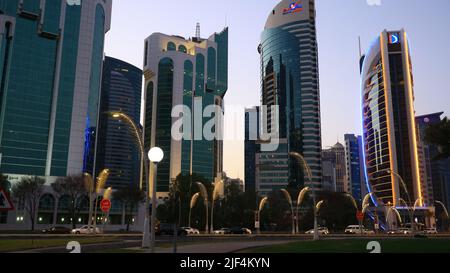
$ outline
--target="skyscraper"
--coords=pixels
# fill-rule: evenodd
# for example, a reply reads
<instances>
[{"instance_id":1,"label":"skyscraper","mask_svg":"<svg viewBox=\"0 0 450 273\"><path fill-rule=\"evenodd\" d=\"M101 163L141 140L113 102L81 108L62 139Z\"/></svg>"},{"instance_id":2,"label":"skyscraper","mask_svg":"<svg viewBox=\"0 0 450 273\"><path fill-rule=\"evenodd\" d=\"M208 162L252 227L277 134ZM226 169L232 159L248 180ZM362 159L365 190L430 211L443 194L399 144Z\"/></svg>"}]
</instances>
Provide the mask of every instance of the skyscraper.
<instances>
[{"instance_id":1,"label":"skyscraper","mask_svg":"<svg viewBox=\"0 0 450 273\"><path fill-rule=\"evenodd\" d=\"M322 168L321 163L321 144L320 102L318 66L318 54L315 19L315 0L295 1L283 0L271 11L266 23L259 48L258 48L261 58L262 104L269 107L275 105L279 106L279 117L278 121L281 141L286 143L285 156L288 161L288 178L284 186L288 184L301 187L306 185L316 189L321 187ZM312 171L312 183L310 183L295 158L286 155L290 152L297 152L303 155ZM275 116L269 110L268 117L269 124Z\"/></svg>"},{"instance_id":2,"label":"skyscraper","mask_svg":"<svg viewBox=\"0 0 450 273\"><path fill-rule=\"evenodd\" d=\"M63 1L48 1L32 0L28 1L10 0L1 0L0 5L0 32L1 36L0 63L1 76L0 95L0 151L1 155L0 172L9 174L49 176L62 176L88 171L93 172L94 166L96 129L98 118L98 104L100 92L104 42L104 36L110 27L112 0L83 1L78 5Z\"/></svg>"},{"instance_id":3,"label":"skyscraper","mask_svg":"<svg viewBox=\"0 0 450 273\"><path fill-rule=\"evenodd\" d=\"M433 201L439 201L443 203L448 207L450 207L450 158L437 160L436 157L439 153L439 149L436 145L428 144L424 141L425 131L428 126L438 123L441 121L442 112L415 117L416 118L419 134L419 138L423 152L423 167L426 173L427 183L430 189L429 192L432 193L432 198L429 198L427 205L433 205ZM438 205L438 209L442 209Z\"/></svg>"},{"instance_id":4,"label":"skyscraper","mask_svg":"<svg viewBox=\"0 0 450 273\"><path fill-rule=\"evenodd\" d=\"M364 136L364 150L367 175L371 189L384 204L402 205L400 199L413 203L418 199L423 197L419 169L419 163L414 104L414 86L410 53L407 36L404 30L398 31L383 31L368 50L364 60L362 72L362 81ZM404 188L401 179L406 184ZM407 193L409 193L411 200L409 200Z\"/></svg>"},{"instance_id":5,"label":"skyscraper","mask_svg":"<svg viewBox=\"0 0 450 273\"><path fill-rule=\"evenodd\" d=\"M258 142L259 130L260 123L259 122L259 116L260 114L259 107L253 107L255 108L246 109L245 112L245 192L256 192L256 177L255 179L256 171L256 156L260 151Z\"/></svg>"},{"instance_id":6,"label":"skyscraper","mask_svg":"<svg viewBox=\"0 0 450 273\"><path fill-rule=\"evenodd\" d=\"M332 147L328 149L322 150L323 176L322 181L324 189L329 190L336 192L343 193L349 193L349 187L347 183L346 174L345 147L342 144L338 143Z\"/></svg>"},{"instance_id":7,"label":"skyscraper","mask_svg":"<svg viewBox=\"0 0 450 273\"><path fill-rule=\"evenodd\" d=\"M222 177L223 161L223 146L220 134L222 125L219 117L220 113L212 113L210 117L203 117L204 110L211 106L217 106L223 108L223 100L228 88L228 27L221 32L213 34L207 40L197 36L190 39L158 33L153 34L145 40L144 65L146 110L144 127L146 148L157 146L163 150L166 156L163 161L159 163L157 176L159 193L168 193L171 182L180 174L187 174L194 173L203 176L213 182L218 177ZM183 112L182 118L183 124L183 133L188 134L180 140L172 138L172 126L176 121L171 115L172 111L175 106L185 106L192 115ZM216 135L215 139L207 139L203 134L203 129L207 127L211 120L219 121L215 127Z\"/></svg>"},{"instance_id":8,"label":"skyscraper","mask_svg":"<svg viewBox=\"0 0 450 273\"><path fill-rule=\"evenodd\" d=\"M357 201L362 202L362 199L367 193L365 182L364 167L363 144L362 137L351 134L345 134L345 150L347 175L346 177L349 190L352 195Z\"/></svg>"},{"instance_id":9,"label":"skyscraper","mask_svg":"<svg viewBox=\"0 0 450 273\"><path fill-rule=\"evenodd\" d=\"M136 124L140 124L141 97L142 81L142 70L126 62L110 57L106 57L103 65L102 88L100 111L101 112L99 128L97 156L97 173L104 169L110 169L110 175L107 184L115 189L139 185L140 177L140 162L139 149L136 143L135 136L130 132L130 128L125 124L119 120L113 119L108 115L102 114L106 112L121 112L127 114Z\"/></svg>"}]
</instances>

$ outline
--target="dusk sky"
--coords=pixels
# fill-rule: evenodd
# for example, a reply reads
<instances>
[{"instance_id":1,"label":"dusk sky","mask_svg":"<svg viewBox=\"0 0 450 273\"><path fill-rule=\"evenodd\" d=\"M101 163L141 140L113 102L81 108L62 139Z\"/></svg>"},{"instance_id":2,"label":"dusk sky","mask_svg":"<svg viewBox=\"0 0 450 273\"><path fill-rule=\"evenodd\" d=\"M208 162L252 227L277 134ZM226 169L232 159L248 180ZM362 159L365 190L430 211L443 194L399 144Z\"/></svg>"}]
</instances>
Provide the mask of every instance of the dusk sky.
<instances>
[{"instance_id":1,"label":"dusk sky","mask_svg":"<svg viewBox=\"0 0 450 273\"><path fill-rule=\"evenodd\" d=\"M450 75L450 31L449 0L381 0L381 6L369 6L366 0L317 0L317 27L320 65L320 79L323 147L327 147L335 144L338 140L342 142L345 133L361 134L361 117L358 36L361 36L363 53L383 29L394 30L405 29L409 36L415 81L416 109L417 115L444 111L447 116L450 112L450 90L447 85ZM229 89L225 98L227 106L248 106L259 105L260 97L260 63L257 48L268 15L279 0L183 0L162 1L152 0L113 0L112 29L107 35L105 52L109 56L118 58L142 68L143 50L143 40L154 32L158 32L189 37L195 35L195 26L198 21L201 25L201 35L206 38L215 32L219 32L226 26L230 27L229 48ZM224 169L229 176L244 178L244 156L243 141L227 141L225 144ZM243 116L236 124L240 128L228 127L224 129L243 131L244 120Z\"/></svg>"}]
</instances>

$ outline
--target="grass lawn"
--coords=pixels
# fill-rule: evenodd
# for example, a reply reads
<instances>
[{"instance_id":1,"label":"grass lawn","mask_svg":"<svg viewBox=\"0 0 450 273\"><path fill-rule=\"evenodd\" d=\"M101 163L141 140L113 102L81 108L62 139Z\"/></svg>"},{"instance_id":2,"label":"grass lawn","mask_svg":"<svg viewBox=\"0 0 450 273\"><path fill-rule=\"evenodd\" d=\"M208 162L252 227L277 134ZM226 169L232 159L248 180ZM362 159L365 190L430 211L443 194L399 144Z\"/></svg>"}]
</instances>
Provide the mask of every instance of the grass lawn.
<instances>
[{"instance_id":1,"label":"grass lawn","mask_svg":"<svg viewBox=\"0 0 450 273\"><path fill-rule=\"evenodd\" d=\"M341 240L324 240L316 242L312 241L305 241L266 247L254 248L243 251L243 253L369 253L370 251L365 249L370 241L378 241L381 245L381 253L450 253L450 239L395 239L373 240L347 240L343 239Z\"/></svg>"},{"instance_id":2,"label":"grass lawn","mask_svg":"<svg viewBox=\"0 0 450 273\"><path fill-rule=\"evenodd\" d=\"M12 240L8 239L4 240L0 240L0 252L8 252L24 250L43 248L54 247L64 247L71 241L78 241L81 245L86 244L105 243L112 242L116 242L118 239L110 238L82 238L72 237L74 238L58 239L16 239Z\"/></svg>"}]
</instances>

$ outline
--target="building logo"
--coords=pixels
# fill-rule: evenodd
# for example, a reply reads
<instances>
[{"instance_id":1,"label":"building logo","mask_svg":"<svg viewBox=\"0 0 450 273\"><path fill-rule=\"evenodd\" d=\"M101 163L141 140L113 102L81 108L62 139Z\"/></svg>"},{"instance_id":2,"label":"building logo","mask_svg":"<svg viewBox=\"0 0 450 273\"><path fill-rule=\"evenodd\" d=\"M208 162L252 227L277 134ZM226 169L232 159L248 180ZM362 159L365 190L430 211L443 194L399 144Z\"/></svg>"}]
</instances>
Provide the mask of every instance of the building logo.
<instances>
[{"instance_id":1,"label":"building logo","mask_svg":"<svg viewBox=\"0 0 450 273\"><path fill-rule=\"evenodd\" d=\"M390 33L389 36L389 43L392 44L398 44L399 42L399 34L397 33Z\"/></svg>"},{"instance_id":2,"label":"building logo","mask_svg":"<svg viewBox=\"0 0 450 273\"><path fill-rule=\"evenodd\" d=\"M297 1L290 4L289 8L287 8L283 9L283 15L294 13L298 12L303 11L303 4L302 6L301 1Z\"/></svg>"}]
</instances>

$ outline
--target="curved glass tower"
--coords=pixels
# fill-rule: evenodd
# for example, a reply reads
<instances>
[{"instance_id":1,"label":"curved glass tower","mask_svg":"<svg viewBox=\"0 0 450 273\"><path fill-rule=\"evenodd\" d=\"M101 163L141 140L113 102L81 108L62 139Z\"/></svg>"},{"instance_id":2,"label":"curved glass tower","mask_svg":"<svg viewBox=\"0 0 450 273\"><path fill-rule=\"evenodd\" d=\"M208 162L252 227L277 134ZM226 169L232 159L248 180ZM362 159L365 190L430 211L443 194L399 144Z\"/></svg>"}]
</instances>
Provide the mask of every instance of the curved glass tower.
<instances>
[{"instance_id":1,"label":"curved glass tower","mask_svg":"<svg viewBox=\"0 0 450 273\"><path fill-rule=\"evenodd\" d=\"M261 58L262 104L269 107L275 105L279 105L279 127L281 142L287 143L287 152L297 152L303 155L312 171L312 183L307 179L295 158L289 158L285 151L279 151L278 156L282 154L288 166L279 169L278 177L288 177L288 181L284 180L281 185L274 185L273 189L285 187L287 183L298 187L307 186L317 189L321 188L322 169L321 164L321 145L320 100L318 66L318 53L315 18L315 0L309 0L299 1L285 0L279 3L271 12L267 20L259 48ZM271 176L270 171L265 173L264 168L260 168L258 177L262 182L265 176ZM268 117L269 125L273 115L269 110ZM269 127L269 131L273 129Z\"/></svg>"},{"instance_id":2,"label":"curved glass tower","mask_svg":"<svg viewBox=\"0 0 450 273\"><path fill-rule=\"evenodd\" d=\"M97 152L97 174L104 169L109 169L111 174L107 182L109 187L110 186L116 189L139 185L140 177L140 165L139 150L135 143L135 138L130 132L128 127L123 125L123 123L115 119L111 119L108 115L102 114L100 117ZM106 57L103 65L102 86L100 113L111 112L121 112L126 114L131 117L136 124L140 124L141 97L142 81L142 70L132 65L121 60L110 57Z\"/></svg>"},{"instance_id":3,"label":"curved glass tower","mask_svg":"<svg viewBox=\"0 0 450 273\"><path fill-rule=\"evenodd\" d=\"M393 32L384 31L374 42L365 56L362 69L362 83L364 147L366 172L370 190L375 193L381 202L401 207L405 202L413 204L417 199L422 198L422 192L420 179L414 104L414 86L411 61L406 33L402 30Z\"/></svg>"}]
</instances>

